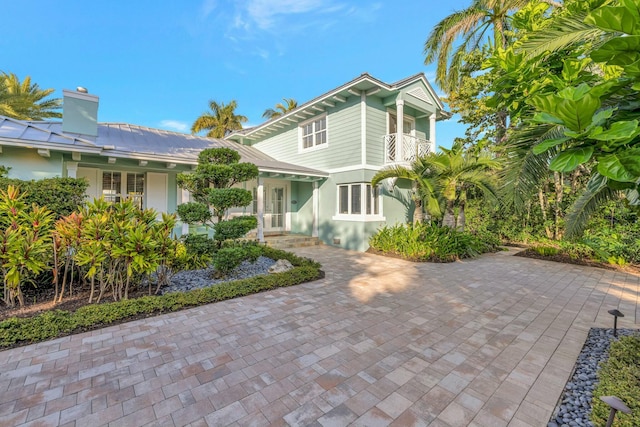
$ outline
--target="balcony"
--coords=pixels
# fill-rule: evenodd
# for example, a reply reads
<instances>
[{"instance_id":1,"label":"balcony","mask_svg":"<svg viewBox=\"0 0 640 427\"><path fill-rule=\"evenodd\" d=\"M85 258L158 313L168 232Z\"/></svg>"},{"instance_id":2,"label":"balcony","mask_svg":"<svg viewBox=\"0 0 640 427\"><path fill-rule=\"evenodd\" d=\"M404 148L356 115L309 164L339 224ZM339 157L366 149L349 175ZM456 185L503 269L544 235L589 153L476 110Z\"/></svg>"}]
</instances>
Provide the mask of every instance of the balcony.
<instances>
[{"instance_id":1,"label":"balcony","mask_svg":"<svg viewBox=\"0 0 640 427\"><path fill-rule=\"evenodd\" d=\"M395 134L388 134L383 136L385 150L384 153L384 160L385 164L402 163L410 163L420 157L429 153L431 145L430 141L406 134L403 134L402 143L398 145L398 135L394 133Z\"/></svg>"}]
</instances>

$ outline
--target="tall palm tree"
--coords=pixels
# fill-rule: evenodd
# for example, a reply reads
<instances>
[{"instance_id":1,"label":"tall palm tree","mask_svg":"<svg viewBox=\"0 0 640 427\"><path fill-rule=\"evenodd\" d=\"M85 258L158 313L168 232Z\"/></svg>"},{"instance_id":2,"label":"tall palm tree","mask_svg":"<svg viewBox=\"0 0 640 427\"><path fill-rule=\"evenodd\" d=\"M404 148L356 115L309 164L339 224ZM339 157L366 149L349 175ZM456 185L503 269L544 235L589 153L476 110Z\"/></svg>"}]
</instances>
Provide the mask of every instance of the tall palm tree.
<instances>
[{"instance_id":1,"label":"tall palm tree","mask_svg":"<svg viewBox=\"0 0 640 427\"><path fill-rule=\"evenodd\" d=\"M534 0L473 0L471 5L467 8L456 12L446 17L435 26L426 41L424 47L425 61L426 65L436 62L436 81L443 90L449 92L458 85L464 56L468 52L474 50L489 40L487 32L492 30L492 38L490 42L494 47L505 48L508 42L507 32L510 27L509 20L511 14ZM540 0L554 7L562 7L562 3L551 0ZM460 39L460 44L452 54L454 43Z\"/></svg>"},{"instance_id":2,"label":"tall palm tree","mask_svg":"<svg viewBox=\"0 0 640 427\"><path fill-rule=\"evenodd\" d=\"M275 108L268 108L263 114L263 118L268 119L273 119L279 117L296 108L298 104L296 100L292 98L283 98L284 103L279 103L275 105Z\"/></svg>"},{"instance_id":3,"label":"tall palm tree","mask_svg":"<svg viewBox=\"0 0 640 427\"><path fill-rule=\"evenodd\" d=\"M27 75L21 83L17 75L13 73L0 72L0 115L15 118L21 120L41 120L45 118L59 118L63 115L58 111L61 106L61 102L60 98L45 99L53 93L55 89L40 89L39 85L35 83L31 83L31 77Z\"/></svg>"},{"instance_id":4,"label":"tall palm tree","mask_svg":"<svg viewBox=\"0 0 640 427\"><path fill-rule=\"evenodd\" d=\"M237 107L237 103L234 99L225 105L223 102L219 103L210 99L209 104L210 110L203 113L196 119L191 128L192 135L205 130L207 131L206 137L217 138L223 138L233 131L242 129L242 124L248 121L246 116L234 114Z\"/></svg>"}]
</instances>

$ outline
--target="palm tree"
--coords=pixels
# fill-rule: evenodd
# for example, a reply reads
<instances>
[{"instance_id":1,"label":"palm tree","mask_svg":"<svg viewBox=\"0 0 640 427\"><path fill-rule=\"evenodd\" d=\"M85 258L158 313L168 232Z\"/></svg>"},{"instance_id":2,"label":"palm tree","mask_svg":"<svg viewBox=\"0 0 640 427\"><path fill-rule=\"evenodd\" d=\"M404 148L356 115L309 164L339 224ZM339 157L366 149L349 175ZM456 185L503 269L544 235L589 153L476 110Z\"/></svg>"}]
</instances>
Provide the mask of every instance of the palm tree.
<instances>
[{"instance_id":1,"label":"palm tree","mask_svg":"<svg viewBox=\"0 0 640 427\"><path fill-rule=\"evenodd\" d=\"M242 124L248 121L247 117L242 115L236 115L235 110L237 107L237 103L234 99L226 105L223 103L218 103L211 99L209 102L210 111L205 112L195 120L191 128L192 135L207 129L206 137L217 138L223 138L233 131L242 129Z\"/></svg>"},{"instance_id":2,"label":"palm tree","mask_svg":"<svg viewBox=\"0 0 640 427\"><path fill-rule=\"evenodd\" d=\"M509 21L510 15L534 0L473 0L471 5L465 9L454 13L446 17L435 26L424 44L425 64L437 63L436 76L436 81L443 90L449 92L458 85L465 54L474 50L487 40L485 36L491 28L493 32L492 43L494 47L505 48L508 42L507 32L510 27ZM562 7L562 3L551 0L541 0L555 7ZM459 45L452 54L454 43L461 38Z\"/></svg>"},{"instance_id":3,"label":"palm tree","mask_svg":"<svg viewBox=\"0 0 640 427\"><path fill-rule=\"evenodd\" d=\"M410 167L406 167L401 165L392 165L377 172L372 180L372 185L375 186L386 179L402 179L409 180L412 185L411 199L414 205L413 222L415 224L423 221L423 205L425 201L427 213L431 216L437 217L441 215L439 203L435 188L435 183L432 178L430 172L428 159L430 155L419 157L411 163Z\"/></svg>"},{"instance_id":4,"label":"palm tree","mask_svg":"<svg viewBox=\"0 0 640 427\"><path fill-rule=\"evenodd\" d=\"M268 108L263 114L263 118L268 119L273 119L279 117L296 108L298 104L296 100L292 98L282 98L285 104L281 103L276 104L274 108Z\"/></svg>"},{"instance_id":5,"label":"palm tree","mask_svg":"<svg viewBox=\"0 0 640 427\"><path fill-rule=\"evenodd\" d=\"M376 185L383 180L389 178L409 179L412 183L412 197L415 206L414 215L414 223L422 221L422 206L426 201L426 209L430 216L439 217L443 215L443 225L453 228L464 230L466 220L465 209L468 191L473 188L480 190L486 197L497 200L497 192L493 182L494 178L490 171L499 168L499 162L486 154L477 155L463 151L461 145L455 144L451 150L440 147L440 153L431 153L416 160L408 167L397 165L391 166L381 170L373 177L372 185ZM455 208L458 208L458 217L455 216ZM439 205L444 205L444 211Z\"/></svg>"},{"instance_id":6,"label":"palm tree","mask_svg":"<svg viewBox=\"0 0 640 427\"><path fill-rule=\"evenodd\" d=\"M63 115L58 111L61 106L61 102L60 98L45 99L53 93L55 89L40 89L39 85L35 83L31 83L31 77L27 75L21 83L17 75L13 73L0 72L0 115L15 118L21 120L41 120L45 118L59 118Z\"/></svg>"},{"instance_id":7,"label":"palm tree","mask_svg":"<svg viewBox=\"0 0 640 427\"><path fill-rule=\"evenodd\" d=\"M464 231L466 222L465 209L468 191L474 188L481 191L487 199L498 200L497 190L494 184L494 175L490 172L500 167L500 162L486 153L474 154L470 152L465 152L461 144L454 144L451 149L440 147L440 152L429 156L429 167L436 183L436 190L445 207L442 225ZM455 214L456 206L458 210L457 218Z\"/></svg>"}]
</instances>

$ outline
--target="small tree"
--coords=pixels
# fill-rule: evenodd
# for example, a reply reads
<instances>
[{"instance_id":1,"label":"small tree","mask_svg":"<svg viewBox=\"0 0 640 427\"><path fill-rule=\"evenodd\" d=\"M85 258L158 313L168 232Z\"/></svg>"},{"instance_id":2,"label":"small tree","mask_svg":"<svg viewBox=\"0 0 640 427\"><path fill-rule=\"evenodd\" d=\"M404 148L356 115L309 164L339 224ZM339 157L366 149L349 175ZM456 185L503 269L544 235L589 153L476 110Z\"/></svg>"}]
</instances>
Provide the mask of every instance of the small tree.
<instances>
[{"instance_id":1,"label":"small tree","mask_svg":"<svg viewBox=\"0 0 640 427\"><path fill-rule=\"evenodd\" d=\"M230 208L248 206L252 201L252 195L250 191L240 188L233 185L257 178L259 169L252 163L240 163L240 156L237 151L227 148L212 148L203 150L199 155L197 168L193 174L178 174L178 184L181 188L189 190L195 201L179 205L177 211L181 220L189 224L202 224L213 227L215 231L214 239L218 241L219 247L225 239L236 239L241 237L249 231L257 226L257 218L244 216L225 221L224 218Z\"/></svg>"}]
</instances>

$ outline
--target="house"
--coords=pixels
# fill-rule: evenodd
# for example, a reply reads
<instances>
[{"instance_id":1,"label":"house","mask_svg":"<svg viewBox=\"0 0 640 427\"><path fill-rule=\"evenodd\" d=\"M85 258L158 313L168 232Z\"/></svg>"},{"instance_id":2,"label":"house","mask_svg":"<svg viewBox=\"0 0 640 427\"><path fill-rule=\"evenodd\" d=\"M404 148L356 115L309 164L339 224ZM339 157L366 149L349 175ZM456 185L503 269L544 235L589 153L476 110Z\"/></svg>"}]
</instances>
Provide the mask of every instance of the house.
<instances>
[{"instance_id":1,"label":"house","mask_svg":"<svg viewBox=\"0 0 640 427\"><path fill-rule=\"evenodd\" d=\"M257 202L254 208L259 217L264 216L264 232L290 232L317 236L326 244L362 251L367 249L369 237L383 225L407 222L413 210L407 204L408 186L400 190L391 187L375 188L370 185L372 177L383 167L396 164L407 165L418 156L434 151L436 142L436 121L451 117L422 72L392 84L385 83L365 73L351 81L299 106L286 114L257 126L230 134L224 139L255 148L281 161L322 171L327 174L327 179L308 181L291 179L284 171L261 175L257 182L251 183Z\"/></svg>"},{"instance_id":2,"label":"house","mask_svg":"<svg viewBox=\"0 0 640 427\"><path fill-rule=\"evenodd\" d=\"M97 123L98 98L81 88L63 91L63 121L22 121L0 116L0 165L11 167L9 177L24 179L40 179L50 177L83 177L89 181L88 197L101 197L116 201L125 197L133 198L141 207L154 208L160 212L175 212L176 206L189 200L189 194L176 186L177 173L192 171L197 164L197 155L203 148L228 147L237 150L243 161L257 164L260 174L256 181L242 184L254 193L254 203L247 208L230 214L256 214L260 220L256 236L261 240L268 234L294 233L318 237L327 244L358 250L367 250L369 237L382 225L408 221L411 210L403 198L408 189L372 188L369 182L376 171L387 165L408 163L417 156L435 149L435 121L448 117L440 101L422 73L392 84L386 84L365 73L357 78L306 103L282 116L252 128L233 133L224 139L213 139L120 123ZM181 226L180 232L186 232L189 227Z\"/></svg>"}]
</instances>

